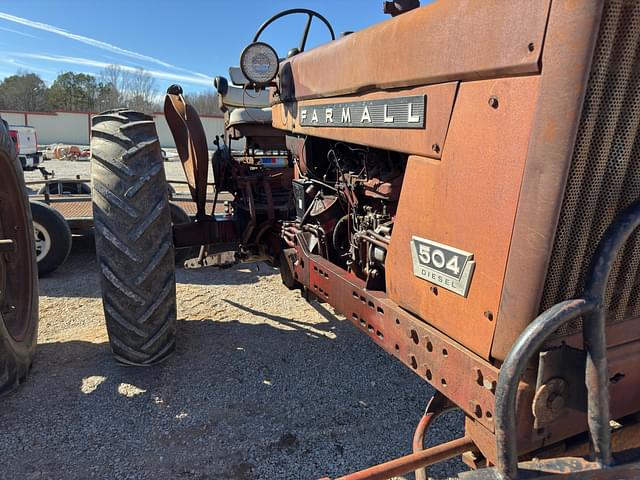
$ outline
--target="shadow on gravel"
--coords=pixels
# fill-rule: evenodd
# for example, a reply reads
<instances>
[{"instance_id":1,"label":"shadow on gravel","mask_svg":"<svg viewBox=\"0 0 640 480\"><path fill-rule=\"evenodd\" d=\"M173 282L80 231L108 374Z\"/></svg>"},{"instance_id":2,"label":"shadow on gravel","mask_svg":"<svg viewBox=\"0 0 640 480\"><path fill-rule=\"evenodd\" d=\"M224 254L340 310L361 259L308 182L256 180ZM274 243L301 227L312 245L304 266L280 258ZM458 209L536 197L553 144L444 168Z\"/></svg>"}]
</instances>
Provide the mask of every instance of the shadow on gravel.
<instances>
[{"instance_id":1,"label":"shadow on gravel","mask_svg":"<svg viewBox=\"0 0 640 480\"><path fill-rule=\"evenodd\" d=\"M316 324L312 326L307 323L296 321L286 317L270 314L260 311L251 308L228 299L221 299L226 303L234 307L256 316L264 318L285 326L295 329L300 329L307 330L310 328L326 333L336 333L332 331L339 325L341 326L345 322L339 320L320 304L315 301L310 303L316 311L322 315L327 320L328 326L320 326Z\"/></svg>"},{"instance_id":2,"label":"shadow on gravel","mask_svg":"<svg viewBox=\"0 0 640 480\"><path fill-rule=\"evenodd\" d=\"M40 295L54 297L77 297L94 298L99 297L99 280L98 276L94 238L91 234L86 236L74 236L70 254L65 263L56 270L45 277L39 279L39 285Z\"/></svg>"},{"instance_id":3,"label":"shadow on gravel","mask_svg":"<svg viewBox=\"0 0 640 480\"><path fill-rule=\"evenodd\" d=\"M177 283L200 285L237 285L257 283L261 277L279 274L279 270L266 264L267 263L254 263L238 264L228 268L220 269L215 267L211 267L199 269L188 269L180 268L176 269L176 279Z\"/></svg>"},{"instance_id":4,"label":"shadow on gravel","mask_svg":"<svg viewBox=\"0 0 640 480\"><path fill-rule=\"evenodd\" d=\"M74 297L99 298L100 294L94 238L91 234L86 236L74 236L71 253L65 263L52 273L40 279L40 295L54 297ZM260 277L278 274L278 270L264 263L255 264L238 264L226 269L219 269L214 267L192 270L181 268L176 268L176 279L178 283L201 285L235 285L250 284L258 282Z\"/></svg>"},{"instance_id":5,"label":"shadow on gravel","mask_svg":"<svg viewBox=\"0 0 640 480\"><path fill-rule=\"evenodd\" d=\"M306 325L229 302L227 303L276 323L249 324L236 321L217 322L212 320L178 322L178 342L175 354L164 364L149 368L121 367L113 361L108 345L77 341L40 344L32 376L18 392L3 399L0 414L0 471L12 478L85 478L294 479L317 479L326 475L336 477L410 452L411 437L431 391L426 384L379 349L347 322L338 320L321 306L327 322ZM463 433L460 415L441 417L429 436L430 443L451 439ZM432 468L430 474L442 479L464 468L460 462L453 461Z\"/></svg>"}]
</instances>

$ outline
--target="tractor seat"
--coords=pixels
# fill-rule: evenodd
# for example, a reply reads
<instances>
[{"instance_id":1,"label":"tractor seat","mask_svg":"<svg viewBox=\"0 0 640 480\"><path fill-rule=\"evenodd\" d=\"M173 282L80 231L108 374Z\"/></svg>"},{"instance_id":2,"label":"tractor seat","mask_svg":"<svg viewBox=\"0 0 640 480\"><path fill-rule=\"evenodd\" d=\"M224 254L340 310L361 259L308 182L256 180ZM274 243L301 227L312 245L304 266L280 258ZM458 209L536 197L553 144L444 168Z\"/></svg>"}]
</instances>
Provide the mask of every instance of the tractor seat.
<instances>
[{"instance_id":1,"label":"tractor seat","mask_svg":"<svg viewBox=\"0 0 640 480\"><path fill-rule=\"evenodd\" d=\"M230 67L229 74L234 85L230 85L226 78L222 77L216 77L214 83L218 92L218 103L222 112L227 112L226 121L227 127L231 127L250 123L264 125L271 125L271 108L269 105L269 92L265 90L256 92L237 85L243 81L244 76L238 67Z\"/></svg>"},{"instance_id":2,"label":"tractor seat","mask_svg":"<svg viewBox=\"0 0 640 480\"><path fill-rule=\"evenodd\" d=\"M272 112L271 108L235 108L230 113L228 117L228 126L230 127L241 124L258 124L271 125L272 121Z\"/></svg>"},{"instance_id":3,"label":"tractor seat","mask_svg":"<svg viewBox=\"0 0 640 480\"><path fill-rule=\"evenodd\" d=\"M233 83L231 86L226 78L219 76L214 78L214 84L218 92L219 105L224 110L230 108L265 108L270 106L269 95L268 90L263 90L256 92L250 89L246 89L236 83L242 79L241 74L235 70L239 70L236 66L229 69Z\"/></svg>"},{"instance_id":4,"label":"tractor seat","mask_svg":"<svg viewBox=\"0 0 640 480\"><path fill-rule=\"evenodd\" d=\"M240 67L229 67L229 76L232 83L237 86L243 86L250 83L242 71Z\"/></svg>"},{"instance_id":5,"label":"tractor seat","mask_svg":"<svg viewBox=\"0 0 640 480\"><path fill-rule=\"evenodd\" d=\"M238 67L231 67L229 71L231 79L235 85L230 85L225 77L216 77L214 81L218 94L218 100L220 108L225 112L229 112L227 118L227 126L230 127L243 124L252 124L271 125L271 111L268 91L264 90L255 92L236 85L242 81L243 76Z\"/></svg>"}]
</instances>

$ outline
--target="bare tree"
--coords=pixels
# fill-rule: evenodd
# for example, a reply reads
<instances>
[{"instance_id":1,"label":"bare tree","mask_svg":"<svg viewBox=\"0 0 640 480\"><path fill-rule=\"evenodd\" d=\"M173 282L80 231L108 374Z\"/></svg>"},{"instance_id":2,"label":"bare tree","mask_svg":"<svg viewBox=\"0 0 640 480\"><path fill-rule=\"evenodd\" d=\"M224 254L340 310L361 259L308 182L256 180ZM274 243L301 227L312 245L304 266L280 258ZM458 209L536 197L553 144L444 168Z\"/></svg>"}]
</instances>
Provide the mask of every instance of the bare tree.
<instances>
[{"instance_id":1,"label":"bare tree","mask_svg":"<svg viewBox=\"0 0 640 480\"><path fill-rule=\"evenodd\" d=\"M138 68L134 70L117 65L110 65L101 72L100 78L103 84L110 86L108 103L111 103L107 108L125 107L144 112L152 112L160 108L156 101L158 91L156 85L155 80L148 72L141 68Z\"/></svg>"},{"instance_id":2,"label":"bare tree","mask_svg":"<svg viewBox=\"0 0 640 480\"><path fill-rule=\"evenodd\" d=\"M128 107L140 111L150 112L158 108L155 101L158 91L156 87L155 79L147 72L143 68L139 68L129 73L127 92L128 102Z\"/></svg>"},{"instance_id":3,"label":"bare tree","mask_svg":"<svg viewBox=\"0 0 640 480\"><path fill-rule=\"evenodd\" d=\"M198 93L185 95L186 100L201 114L210 115L223 115L219 107L218 98L216 93L209 91L203 91Z\"/></svg>"},{"instance_id":4,"label":"bare tree","mask_svg":"<svg viewBox=\"0 0 640 480\"><path fill-rule=\"evenodd\" d=\"M101 81L108 89L103 100L103 105L105 110L124 106L124 98L122 98L122 93L126 88L126 75L123 69L118 65L110 65L102 70L99 77Z\"/></svg>"}]
</instances>

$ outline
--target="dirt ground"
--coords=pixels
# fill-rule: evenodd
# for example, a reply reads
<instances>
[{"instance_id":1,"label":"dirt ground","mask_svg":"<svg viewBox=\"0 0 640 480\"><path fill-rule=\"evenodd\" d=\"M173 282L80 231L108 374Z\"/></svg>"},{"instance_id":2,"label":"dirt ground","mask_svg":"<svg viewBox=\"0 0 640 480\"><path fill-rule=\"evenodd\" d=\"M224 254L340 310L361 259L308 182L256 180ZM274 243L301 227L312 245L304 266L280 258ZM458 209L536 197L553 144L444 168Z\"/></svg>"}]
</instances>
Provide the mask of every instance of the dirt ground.
<instances>
[{"instance_id":1,"label":"dirt ground","mask_svg":"<svg viewBox=\"0 0 640 480\"><path fill-rule=\"evenodd\" d=\"M354 471L410 452L412 433L432 392L426 383L376 346L324 304L310 304L281 284L278 271L264 264L242 265L226 270L178 270L178 344L176 353L163 365L144 369L118 366L112 359L106 336L92 237L75 237L72 254L64 266L40 282L40 329L38 355L29 381L16 392L0 400L0 478L15 479L105 478L124 479L316 479ZM462 418L454 412L439 419L430 432L429 445L462 435ZM465 468L457 459L429 469L431 476L444 479ZM88 175L88 164L50 165L46 166ZM168 177L180 176L177 161L167 164Z\"/></svg>"}]
</instances>

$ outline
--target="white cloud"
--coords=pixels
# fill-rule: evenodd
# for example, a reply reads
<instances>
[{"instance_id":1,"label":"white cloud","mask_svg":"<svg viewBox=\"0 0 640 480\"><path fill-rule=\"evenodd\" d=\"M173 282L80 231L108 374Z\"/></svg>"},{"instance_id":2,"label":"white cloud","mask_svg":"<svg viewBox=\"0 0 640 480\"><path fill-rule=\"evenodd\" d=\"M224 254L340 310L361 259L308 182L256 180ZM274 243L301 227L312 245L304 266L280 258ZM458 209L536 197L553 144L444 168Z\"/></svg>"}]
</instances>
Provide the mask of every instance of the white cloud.
<instances>
[{"instance_id":1,"label":"white cloud","mask_svg":"<svg viewBox=\"0 0 640 480\"><path fill-rule=\"evenodd\" d=\"M104 68L115 64L106 62L85 58L44 54L20 53L7 53L12 57L32 59L48 61L58 63L79 65L100 68ZM204 85L209 87L213 87L212 79L208 77L204 77L189 75L178 74L166 71L150 70L144 69L145 72L155 78L177 82L181 82L189 84ZM125 65L116 64L120 69L130 72L137 72L138 68Z\"/></svg>"},{"instance_id":2,"label":"white cloud","mask_svg":"<svg viewBox=\"0 0 640 480\"><path fill-rule=\"evenodd\" d=\"M37 37L28 33L23 32L5 27L0 27L0 30L12 33L26 37L35 38L33 39L37 39L40 37Z\"/></svg>"},{"instance_id":3,"label":"white cloud","mask_svg":"<svg viewBox=\"0 0 640 480\"><path fill-rule=\"evenodd\" d=\"M179 70L188 73L193 76L208 80L210 78L203 74L178 67L153 57L129 50L118 47L109 43L81 35L75 34L63 29L42 22L38 22L8 14L0 11L0 18L9 21L62 36L88 45L141 61L152 63L171 69Z\"/></svg>"},{"instance_id":4,"label":"white cloud","mask_svg":"<svg viewBox=\"0 0 640 480\"><path fill-rule=\"evenodd\" d=\"M13 58L0 58L0 63L11 65L18 69L22 69L26 70L30 72L39 72L55 74L55 71L48 69L42 68L42 67L24 63L17 61Z\"/></svg>"}]
</instances>

